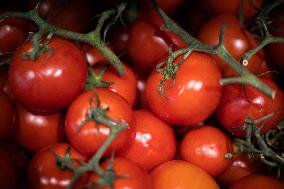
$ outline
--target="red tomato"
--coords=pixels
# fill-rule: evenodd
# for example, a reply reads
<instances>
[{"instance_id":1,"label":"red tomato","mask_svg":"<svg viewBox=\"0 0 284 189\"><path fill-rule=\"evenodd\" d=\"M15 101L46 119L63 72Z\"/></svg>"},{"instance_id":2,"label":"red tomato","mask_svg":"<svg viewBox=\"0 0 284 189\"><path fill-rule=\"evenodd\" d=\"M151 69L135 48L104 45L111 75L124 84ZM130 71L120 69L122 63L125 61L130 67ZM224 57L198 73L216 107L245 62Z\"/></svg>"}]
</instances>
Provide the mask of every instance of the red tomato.
<instances>
[{"instance_id":1,"label":"red tomato","mask_svg":"<svg viewBox=\"0 0 284 189\"><path fill-rule=\"evenodd\" d=\"M245 137L245 130L241 128L245 124L245 119L248 117L253 120L261 118L274 112L274 115L269 119L268 119L261 131L263 133L267 132L270 128L276 127L281 118L283 114L283 110L284 99L283 94L278 88L273 81L266 78L261 78L262 82L266 83L269 86L276 91L276 95L274 99L270 98L258 90L250 86L246 85L244 89L240 84L228 85L223 87L222 98L218 107L217 111L217 115L218 119L223 127L231 132L236 135L240 136Z\"/></svg>"},{"instance_id":2,"label":"red tomato","mask_svg":"<svg viewBox=\"0 0 284 189\"><path fill-rule=\"evenodd\" d=\"M136 98L137 89L136 91L137 81L136 76L134 72L128 66L124 64L123 66L125 70L125 74L123 76L119 76L119 75L116 70L112 67L111 67L104 72L102 76L102 80L106 82L112 82L113 84L107 88L110 90L117 93L123 97L124 97L127 102L132 106L134 105ZM93 69L94 73L97 73L101 67L94 67Z\"/></svg>"},{"instance_id":3,"label":"red tomato","mask_svg":"<svg viewBox=\"0 0 284 189\"><path fill-rule=\"evenodd\" d=\"M186 161L187 161L201 168L214 178L219 175L231 164L231 159L225 159L225 154L233 151L232 145L230 140L228 136L221 130L211 126L201 126L201 127L190 130L184 137L181 144L180 149L181 158Z\"/></svg>"},{"instance_id":4,"label":"red tomato","mask_svg":"<svg viewBox=\"0 0 284 189\"><path fill-rule=\"evenodd\" d=\"M200 31L198 35L198 39L207 44L214 46L219 43L219 38L221 27L224 23L228 24L224 34L224 46L238 62L246 52L251 49L257 46L257 42L253 35L243 28L240 24L236 18L230 15L219 15L212 18L204 24ZM245 67L254 73L259 75L259 70L262 64L263 59L264 59L262 51L255 55L250 59L248 63ZM216 61L218 66L222 71L222 72L225 77L234 76L238 74L230 67L220 58L216 55L212 56Z\"/></svg>"},{"instance_id":5,"label":"red tomato","mask_svg":"<svg viewBox=\"0 0 284 189\"><path fill-rule=\"evenodd\" d=\"M136 164L131 161L124 158L118 157L117 156L114 160L113 165L113 169L116 175L119 176L124 176L127 178L121 178L114 181L114 189L153 189L152 182L150 175L143 169ZM97 175L95 174L94 174L90 177L89 182L95 182L99 179ZM102 166L105 170L109 166L110 162L109 160L102 162ZM102 186L101 185L100 189L110 189L110 187Z\"/></svg>"},{"instance_id":6,"label":"red tomato","mask_svg":"<svg viewBox=\"0 0 284 189\"><path fill-rule=\"evenodd\" d=\"M0 188L3 189L15 189L18 183L18 176L17 171L12 161L9 157L4 151L0 150L0 168L1 166L0 173Z\"/></svg>"},{"instance_id":7,"label":"red tomato","mask_svg":"<svg viewBox=\"0 0 284 189\"><path fill-rule=\"evenodd\" d=\"M11 91L10 86L8 82L8 69L4 68L5 67L0 67L0 90L2 90L8 95L11 100L15 100L15 98Z\"/></svg>"},{"instance_id":8,"label":"red tomato","mask_svg":"<svg viewBox=\"0 0 284 189\"><path fill-rule=\"evenodd\" d=\"M200 168L185 161L177 160L173 160L164 163L155 168L151 173L153 179L154 189L171 189L175 188L186 189L219 189L219 187L212 177Z\"/></svg>"},{"instance_id":9,"label":"red tomato","mask_svg":"<svg viewBox=\"0 0 284 189\"><path fill-rule=\"evenodd\" d=\"M88 64L91 66L98 65L96 64L102 65L106 65L106 64L108 61L106 57L94 47L88 44L82 44L81 47L82 51L84 52L85 58Z\"/></svg>"},{"instance_id":10,"label":"red tomato","mask_svg":"<svg viewBox=\"0 0 284 189\"><path fill-rule=\"evenodd\" d=\"M283 189L284 187L284 182L272 177L267 176L263 175L259 175L253 174L254 175L249 175L238 180L230 186L230 189L254 189L252 188L259 189Z\"/></svg>"},{"instance_id":11,"label":"red tomato","mask_svg":"<svg viewBox=\"0 0 284 189\"><path fill-rule=\"evenodd\" d=\"M110 129L104 125L99 123L96 127L96 123L93 121L88 121L87 123L83 123L87 118L89 109L90 111L90 100L93 96L92 107L96 108L97 104L96 98L94 96L94 91L90 90L83 93L76 99L73 102L70 106L67 113L65 123L65 128L66 134L69 140L73 147L74 147L83 154L89 157L93 155L103 143L107 138L110 134ZM134 117L133 112L130 106L125 100L125 99L116 93L113 92L106 89L96 89L95 92L98 96L100 100L101 105L99 106L102 108L108 108L107 115L111 118L118 121L122 121L128 124L128 127L117 136L111 144L107 150L106 155L110 155L111 151L119 151L130 141L133 136L133 130L135 126Z\"/></svg>"},{"instance_id":12,"label":"red tomato","mask_svg":"<svg viewBox=\"0 0 284 189\"><path fill-rule=\"evenodd\" d=\"M158 118L154 116L151 112L144 110L136 110L134 113L136 124L135 139L133 139L127 147L125 151L120 155L131 160L131 161L135 162L145 169L149 170L164 162L174 159L176 150L176 144L173 129L167 124Z\"/></svg>"},{"instance_id":13,"label":"red tomato","mask_svg":"<svg viewBox=\"0 0 284 189\"><path fill-rule=\"evenodd\" d=\"M13 133L13 137L17 143L25 149L30 152L35 152L46 146L58 143L63 142L65 137L64 128L64 115L60 112L49 114L43 115L45 114L38 114L31 112L27 110L18 104L16 112L16 119L14 128Z\"/></svg>"},{"instance_id":14,"label":"red tomato","mask_svg":"<svg viewBox=\"0 0 284 189\"><path fill-rule=\"evenodd\" d=\"M163 23L162 19L156 12L152 11L145 14L141 15L138 19L133 22L130 28L128 46L127 45L128 54L130 58L139 72L143 73L147 72L148 73L152 71L158 63L163 57L168 55L170 45L173 45L173 49L177 49L186 46L186 43L177 36L169 32L164 31L159 28Z\"/></svg>"},{"instance_id":15,"label":"red tomato","mask_svg":"<svg viewBox=\"0 0 284 189\"><path fill-rule=\"evenodd\" d=\"M224 0L201 0L201 4L204 10L208 13L213 15L224 14L230 14L235 16L239 18L240 9L241 5L241 2L244 1L243 14L244 20L248 21L257 14L260 9L261 9L263 2L263 0L252 0L254 1L248 0L230 0L229 2Z\"/></svg>"},{"instance_id":16,"label":"red tomato","mask_svg":"<svg viewBox=\"0 0 284 189\"><path fill-rule=\"evenodd\" d=\"M65 155L67 150L70 146L67 144L60 143L55 145L46 147L36 153L33 157L29 164L28 171L27 173L29 186L32 189L66 189L74 175L72 171L68 170L61 170L58 166L56 162L55 157L53 153L54 152L61 157ZM78 159L84 161L87 159L83 155L71 148L70 155L70 159ZM87 179L86 175L82 175L76 183L74 188L79 189L80 185L82 185ZM78 161L74 161L74 166L79 166Z\"/></svg>"},{"instance_id":17,"label":"red tomato","mask_svg":"<svg viewBox=\"0 0 284 189\"><path fill-rule=\"evenodd\" d=\"M138 76L137 85L137 98L135 106L136 109L148 109L148 106L146 98L146 80Z\"/></svg>"},{"instance_id":18,"label":"red tomato","mask_svg":"<svg viewBox=\"0 0 284 189\"><path fill-rule=\"evenodd\" d=\"M207 118L213 113L219 102L221 95L221 87L219 83L221 76L220 71L214 63L214 60L205 54L197 53L193 53L185 59L176 74L175 85L168 89L166 88L171 85L172 81L170 79L166 81L164 86L165 92L165 97L163 97L159 94L158 89L159 83L162 78L162 74L155 71L149 76L146 86L146 97L149 105L153 112L165 121L175 124L182 125L194 125L205 120Z\"/></svg>"},{"instance_id":19,"label":"red tomato","mask_svg":"<svg viewBox=\"0 0 284 189\"><path fill-rule=\"evenodd\" d=\"M219 181L226 186L229 186L234 182L245 176L250 175L257 172L257 168L253 161L253 160L250 159L247 154L239 154L233 157L231 165L221 174L218 178Z\"/></svg>"},{"instance_id":20,"label":"red tomato","mask_svg":"<svg viewBox=\"0 0 284 189\"><path fill-rule=\"evenodd\" d=\"M24 61L22 58L23 53L31 50L32 46L30 42L25 44L18 49L12 60L9 70L8 77L11 89L17 100L27 108L37 111L48 112L57 111L69 105L80 93L84 87L87 74L87 66L83 56L79 49L69 41L59 38L54 38L49 41L48 47L53 49L52 53L44 52L37 60L33 61L29 59Z\"/></svg>"},{"instance_id":21,"label":"red tomato","mask_svg":"<svg viewBox=\"0 0 284 189\"><path fill-rule=\"evenodd\" d=\"M10 135L12 131L13 127L14 119L14 107L12 102L7 95L7 94L1 91L0 92L0 124L1 122L0 131L0 141L7 139Z\"/></svg>"},{"instance_id":22,"label":"red tomato","mask_svg":"<svg viewBox=\"0 0 284 189\"><path fill-rule=\"evenodd\" d=\"M158 0L156 1L163 10L168 13L172 13L176 11L182 4L185 1L183 0ZM151 9L149 10L153 9L153 6L150 0L140 0L141 5L145 7L147 9Z\"/></svg>"}]
</instances>

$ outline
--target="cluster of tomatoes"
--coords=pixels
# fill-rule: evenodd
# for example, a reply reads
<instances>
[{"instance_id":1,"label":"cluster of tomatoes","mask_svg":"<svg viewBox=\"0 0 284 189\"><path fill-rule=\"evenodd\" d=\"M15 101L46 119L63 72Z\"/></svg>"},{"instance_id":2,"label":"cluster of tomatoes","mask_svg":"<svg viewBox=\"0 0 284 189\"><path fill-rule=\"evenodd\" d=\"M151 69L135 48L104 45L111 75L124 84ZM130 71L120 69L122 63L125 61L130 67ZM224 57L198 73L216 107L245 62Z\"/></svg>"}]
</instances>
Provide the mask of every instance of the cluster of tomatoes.
<instances>
[{"instance_id":1,"label":"cluster of tomatoes","mask_svg":"<svg viewBox=\"0 0 284 189\"><path fill-rule=\"evenodd\" d=\"M216 189L220 188L239 189L284 189L284 182L278 179L259 163L246 154L238 154L231 158L225 156L237 150L233 142L234 137L246 138L246 131L244 127L246 119L257 120L271 114L268 119L256 125L262 127L261 132L265 133L276 127L284 116L284 97L279 79L284 70L283 44L273 44L255 54L244 66L275 91L275 97L271 98L249 85L235 84L221 86L220 80L238 75L229 65L216 55L194 52L185 58L178 57L172 66L176 74L161 84L164 74L172 74L162 70L169 66L165 64L170 51L176 51L189 45L181 38L171 32L160 29L164 22L160 15L154 10L150 1L142 0L130 3L128 13L129 21L126 26L116 25L107 38L108 45L123 62L124 74L120 76L116 70L96 48L85 43L69 40L55 35L51 39L43 37L42 42L47 44L47 49L34 60L29 57L33 47L28 34L37 32L37 28L31 21L17 18L6 18L0 21L0 43L1 61L8 63L0 68L0 189L62 189L68 187L74 175L74 171L59 163L58 157L69 159L73 167L83 166L94 156L112 133L111 125L118 126L121 122L127 127L115 137L104 153L99 165L105 170L113 171L117 177L114 181L114 189ZM257 46L261 42L244 26L251 23L256 15L263 7L272 2L261 0L233 0L226 2L219 0L186 1L182 0L157 0L161 8L201 42L214 46L219 44L222 23L228 24L224 34L224 45L231 55L239 62L244 54ZM113 7L120 0L106 1L98 3L87 0L70 0L66 1L42 0L38 5L39 15L49 23L69 31L84 33L94 28L93 17L103 9ZM77 179L73 188L110 188L97 172L90 168ZM20 1L15 0L4 2L0 12L17 11L21 7L31 8L36 6L36 1ZM273 22L272 36L284 36L280 31L284 22ZM239 12L243 5L243 22L239 22ZM280 73L275 77L271 70L276 70Z\"/></svg>"}]
</instances>

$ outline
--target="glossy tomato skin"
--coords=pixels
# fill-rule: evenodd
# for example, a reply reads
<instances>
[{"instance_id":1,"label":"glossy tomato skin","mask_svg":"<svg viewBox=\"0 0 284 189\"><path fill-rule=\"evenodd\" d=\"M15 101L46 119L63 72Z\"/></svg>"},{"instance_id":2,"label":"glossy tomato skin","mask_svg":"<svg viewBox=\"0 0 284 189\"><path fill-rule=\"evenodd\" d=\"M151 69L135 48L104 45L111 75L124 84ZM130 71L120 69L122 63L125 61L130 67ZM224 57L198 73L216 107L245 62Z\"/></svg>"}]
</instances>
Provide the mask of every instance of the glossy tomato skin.
<instances>
[{"instance_id":1,"label":"glossy tomato skin","mask_svg":"<svg viewBox=\"0 0 284 189\"><path fill-rule=\"evenodd\" d=\"M81 154L72 148L69 144L59 143L54 145L45 147L36 153L33 157L29 164L27 173L29 186L32 189L66 189L70 182L73 176L73 172L69 170L62 170L57 166L55 158L53 152L62 157L66 154L67 148L71 148L70 154L70 158L74 159L76 158L86 162L86 158ZM86 175L82 175L76 183L74 188L79 188L81 184L87 181ZM74 166L79 166L80 164L76 161L74 161Z\"/></svg>"},{"instance_id":2,"label":"glossy tomato skin","mask_svg":"<svg viewBox=\"0 0 284 189\"><path fill-rule=\"evenodd\" d=\"M257 46L257 42L253 35L246 30L241 25L235 17L231 15L219 15L212 18L206 22L204 24L200 30L198 35L198 39L207 44L214 46L218 45L221 28L224 23L226 23L227 27L224 34L224 45L234 58L239 62L243 55L249 50ZM260 52L253 56L245 67L254 73L258 75L264 58L263 55L263 51ZM227 65L222 59L215 55L213 56L216 61L218 66L222 71L223 76L227 77L231 76L235 76L238 74Z\"/></svg>"},{"instance_id":3,"label":"glossy tomato skin","mask_svg":"<svg viewBox=\"0 0 284 189\"><path fill-rule=\"evenodd\" d=\"M263 175L254 174L250 175L249 175L238 180L230 186L230 189L250 189L254 188L261 189L283 189L284 187L284 182L272 177L267 176Z\"/></svg>"},{"instance_id":4,"label":"glossy tomato skin","mask_svg":"<svg viewBox=\"0 0 284 189\"><path fill-rule=\"evenodd\" d=\"M136 96L137 92L136 88L137 84L137 79L135 74L134 71L125 64L123 66L125 70L125 74L123 76L119 76L119 75L116 70L112 67L110 67L103 73L102 77L102 81L114 83L111 86L107 87L110 90L117 93L123 97L124 97L127 102L132 106L133 106L136 100ZM97 73L101 67L97 66L93 68L93 72Z\"/></svg>"},{"instance_id":5,"label":"glossy tomato skin","mask_svg":"<svg viewBox=\"0 0 284 189\"><path fill-rule=\"evenodd\" d=\"M167 122L179 125L194 125L206 119L213 113L219 102L221 95L221 87L218 81L222 78L219 70L215 64L214 60L205 54L197 53L193 53L185 59L176 74L175 84L171 88L167 89L168 86L171 85L171 80L166 81L164 86L165 92L164 91L165 97L163 97L159 94L158 89L159 83L163 75L155 71L149 76L146 86L146 96L149 106L154 113Z\"/></svg>"},{"instance_id":6,"label":"glossy tomato skin","mask_svg":"<svg viewBox=\"0 0 284 189\"><path fill-rule=\"evenodd\" d=\"M260 80L269 86L276 91L276 95L274 99L272 99L265 95L261 92L254 88L250 86L246 85L244 89L240 84L228 85L223 87L222 98L219 105L217 109L217 117L223 127L234 134L238 136L245 137L245 130L241 130L241 126L245 123L245 119L248 117L253 120L261 118L270 114L275 113L272 117L268 119L261 131L262 133L266 133L270 128L276 127L281 118L283 114L283 105L284 103L283 94L273 81L264 77Z\"/></svg>"},{"instance_id":7,"label":"glossy tomato skin","mask_svg":"<svg viewBox=\"0 0 284 189\"><path fill-rule=\"evenodd\" d=\"M130 27L128 44L127 46L127 50L129 57L132 61L139 72L144 73L149 73L152 71L162 58L169 54L168 53L171 44L175 50L182 47L186 47L186 43L177 36L169 32L166 32L160 29L160 27L163 23L162 18L154 11L149 12L141 15L138 19L134 21Z\"/></svg>"},{"instance_id":8,"label":"glossy tomato skin","mask_svg":"<svg viewBox=\"0 0 284 189\"><path fill-rule=\"evenodd\" d=\"M83 154L89 157L93 155L103 143L107 138L110 134L110 129L104 125L99 123L96 127L95 121L90 121L82 125L81 125L83 121L87 119L87 114L90 108L90 98L94 96L94 90L90 90L83 93L78 97L74 101L70 106L67 113L65 121L65 129L67 137L74 148L75 148ZM114 140L111 144L107 151L105 155L110 155L112 151L118 152L118 151L123 149L126 144L130 141L134 134L135 124L133 112L130 105L126 101L125 99L116 93L111 91L107 89L96 89L95 92L98 96L100 100L101 108L108 108L107 115L111 118L118 121L122 121L128 124L128 127L119 134ZM96 107L97 103L96 98L93 98L92 107Z\"/></svg>"},{"instance_id":9,"label":"glossy tomato skin","mask_svg":"<svg viewBox=\"0 0 284 189\"><path fill-rule=\"evenodd\" d=\"M135 139L133 139L127 147L125 151L120 154L122 156L138 164L146 170L150 170L160 164L167 161L174 159L176 150L176 145L175 138L173 130L169 125L158 118L149 111L145 110L135 110L134 113L136 124Z\"/></svg>"},{"instance_id":10,"label":"glossy tomato skin","mask_svg":"<svg viewBox=\"0 0 284 189\"><path fill-rule=\"evenodd\" d=\"M160 165L159 166L152 170L151 175L153 179L153 181L154 189L171 189L175 188L188 189L186 188L195 189L205 188L208 189L219 189L219 187L212 177L200 168L185 161L179 160L171 160L173 161L168 161Z\"/></svg>"},{"instance_id":11,"label":"glossy tomato skin","mask_svg":"<svg viewBox=\"0 0 284 189\"><path fill-rule=\"evenodd\" d=\"M12 161L9 157L4 151L0 150L0 168L1 166L0 173L0 188L7 189L15 189L18 183L18 177L17 170Z\"/></svg>"},{"instance_id":12,"label":"glossy tomato skin","mask_svg":"<svg viewBox=\"0 0 284 189\"><path fill-rule=\"evenodd\" d=\"M201 0L201 4L204 10L208 13L212 15L224 14L228 14L233 15L237 18L239 18L239 14L242 0L230 0L229 2L224 0ZM252 17L256 15L257 13L261 8L263 4L263 0L256 0L252 1L248 0L244 0L244 4L243 15L245 21L249 21ZM250 3L253 2L253 4Z\"/></svg>"},{"instance_id":13,"label":"glossy tomato skin","mask_svg":"<svg viewBox=\"0 0 284 189\"><path fill-rule=\"evenodd\" d=\"M52 38L47 46L54 50L50 53L46 52L34 61L29 59L23 60L22 57L23 53L31 50L32 46L30 42L26 43L18 49L12 60L9 70L8 77L10 86L13 93L19 102L29 109L41 112L50 112L57 111L69 105L83 89L87 75L87 66L81 51L69 41L59 38Z\"/></svg>"},{"instance_id":14,"label":"glossy tomato skin","mask_svg":"<svg viewBox=\"0 0 284 189\"><path fill-rule=\"evenodd\" d=\"M55 144L60 142L64 142L65 137L64 128L64 117L63 113L59 112L45 115L32 112L26 109L20 105L17 105L16 112L16 117L15 124L13 132L13 139L21 146L25 149L30 152L35 152L46 146Z\"/></svg>"},{"instance_id":15,"label":"glossy tomato skin","mask_svg":"<svg viewBox=\"0 0 284 189\"><path fill-rule=\"evenodd\" d=\"M107 59L97 50L98 49L88 44L83 44L82 43L81 48L84 54L86 60L89 66L94 66L98 64L101 65L105 65L107 63Z\"/></svg>"},{"instance_id":16,"label":"glossy tomato skin","mask_svg":"<svg viewBox=\"0 0 284 189\"><path fill-rule=\"evenodd\" d=\"M1 125L0 130L0 141L2 141L8 138L11 134L13 128L14 118L15 113L14 106L12 102L9 98L7 94L1 91L0 92L0 121Z\"/></svg>"},{"instance_id":17,"label":"glossy tomato skin","mask_svg":"<svg viewBox=\"0 0 284 189\"><path fill-rule=\"evenodd\" d=\"M153 189L152 181L150 175L143 169L139 166L133 162L124 158L120 157L115 157L113 163L113 169L116 175L120 176L127 175L127 177L125 178L118 179L114 181L114 189L144 189ZM90 177L89 182L95 182L100 178L95 174L94 174ZM111 161L107 160L102 163L102 168L107 169L109 165L110 162ZM104 189L110 189L110 187L102 186L99 188Z\"/></svg>"},{"instance_id":18,"label":"glossy tomato skin","mask_svg":"<svg viewBox=\"0 0 284 189\"><path fill-rule=\"evenodd\" d=\"M222 173L230 164L231 160L225 158L225 154L233 151L232 144L228 136L224 132L219 129L212 126L205 125L207 126L202 126L198 128L194 128L187 133L182 140L180 148L181 159L189 162L201 168L213 177L216 177Z\"/></svg>"}]
</instances>

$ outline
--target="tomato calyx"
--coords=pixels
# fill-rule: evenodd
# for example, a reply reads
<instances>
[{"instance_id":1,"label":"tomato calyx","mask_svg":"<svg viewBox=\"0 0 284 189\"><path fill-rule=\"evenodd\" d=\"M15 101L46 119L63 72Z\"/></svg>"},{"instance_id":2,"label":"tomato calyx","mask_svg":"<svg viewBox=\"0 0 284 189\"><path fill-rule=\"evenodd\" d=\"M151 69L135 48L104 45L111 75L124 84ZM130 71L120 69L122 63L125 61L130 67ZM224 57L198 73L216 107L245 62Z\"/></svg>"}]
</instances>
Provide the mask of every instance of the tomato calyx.
<instances>
[{"instance_id":1,"label":"tomato calyx","mask_svg":"<svg viewBox=\"0 0 284 189\"><path fill-rule=\"evenodd\" d=\"M108 68L109 67L101 67L96 74L91 67L89 67L88 72L88 76L85 87L85 90L88 90L94 88L101 88L108 87L114 84L114 82L107 82L102 80L102 77L104 73Z\"/></svg>"}]
</instances>

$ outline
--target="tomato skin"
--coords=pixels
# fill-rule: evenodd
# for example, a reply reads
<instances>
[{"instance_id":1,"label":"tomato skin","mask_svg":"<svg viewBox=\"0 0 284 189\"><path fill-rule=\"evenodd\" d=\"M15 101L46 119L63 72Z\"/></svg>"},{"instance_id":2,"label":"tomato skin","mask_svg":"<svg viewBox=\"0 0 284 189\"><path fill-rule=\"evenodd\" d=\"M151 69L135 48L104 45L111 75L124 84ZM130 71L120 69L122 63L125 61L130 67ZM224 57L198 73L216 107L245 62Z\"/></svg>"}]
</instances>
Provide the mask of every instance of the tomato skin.
<instances>
[{"instance_id":1,"label":"tomato skin","mask_svg":"<svg viewBox=\"0 0 284 189\"><path fill-rule=\"evenodd\" d=\"M31 43L29 42L20 47L13 57L9 70L8 78L11 89L19 102L29 109L41 112L50 112L57 111L69 105L80 93L84 87L87 74L87 66L84 60L84 57L79 49L69 41L59 38L52 38L47 46L53 49L52 54L46 52L40 56L37 60L33 61L29 59L23 61L22 56L23 52L28 52L32 47Z\"/></svg>"},{"instance_id":2,"label":"tomato skin","mask_svg":"<svg viewBox=\"0 0 284 189\"><path fill-rule=\"evenodd\" d=\"M151 175L153 179L153 181L154 189L171 189L175 188L188 189L186 188L195 189L199 189L203 188L210 189L219 189L219 187L212 177L207 174L207 173L198 167L189 163L185 161L179 160L173 160L164 163L152 170Z\"/></svg>"},{"instance_id":3,"label":"tomato skin","mask_svg":"<svg viewBox=\"0 0 284 189\"><path fill-rule=\"evenodd\" d=\"M160 59L167 55L169 50L170 45L173 45L173 49L175 50L182 47L186 47L186 43L177 36L169 32L166 32L160 29L160 27L163 23L162 19L156 12L152 11L141 15L138 19L134 21L130 27L128 44L127 46L127 50L129 57L133 62L138 71L142 73L150 73L155 67Z\"/></svg>"},{"instance_id":4,"label":"tomato skin","mask_svg":"<svg viewBox=\"0 0 284 189\"><path fill-rule=\"evenodd\" d=\"M73 101L68 110L65 121L65 129L67 137L74 148L75 148L83 154L89 157L93 155L103 143L107 138L110 134L110 129L104 125L99 123L97 127L93 121L88 122L83 125L81 125L83 121L87 119L87 113L90 108L90 98L94 95L94 91L90 90L83 93ZM118 151L123 149L126 144L130 141L133 136L134 132L135 124L133 112L130 106L125 99L116 93L111 91L107 89L96 89L95 91L99 98L101 103L101 108L109 108L107 115L113 119L118 121L122 121L128 123L128 127L119 134L114 140L109 147L105 154L106 156L110 155L112 151ZM92 106L96 107L97 103L95 97Z\"/></svg>"},{"instance_id":5,"label":"tomato skin","mask_svg":"<svg viewBox=\"0 0 284 189\"><path fill-rule=\"evenodd\" d=\"M17 171L12 161L9 157L4 151L0 150L0 168L1 166L0 173L0 188L7 189L15 189L18 183L18 176Z\"/></svg>"},{"instance_id":6,"label":"tomato skin","mask_svg":"<svg viewBox=\"0 0 284 189\"><path fill-rule=\"evenodd\" d=\"M172 128L167 124L158 118L149 111L145 110L135 110L134 114L136 122L136 126L135 137L130 143L124 151L120 155L136 163L142 167L146 170L149 170L164 162L174 159L176 150L176 145L174 133Z\"/></svg>"},{"instance_id":7,"label":"tomato skin","mask_svg":"<svg viewBox=\"0 0 284 189\"><path fill-rule=\"evenodd\" d=\"M16 112L16 119L14 128L13 133L13 137L16 142L25 149L30 152L35 152L46 146L58 143L63 142L65 138L64 127L64 115L60 112L49 114L43 115L45 114L38 114L31 112L20 105L17 105Z\"/></svg>"},{"instance_id":8,"label":"tomato skin","mask_svg":"<svg viewBox=\"0 0 284 189\"><path fill-rule=\"evenodd\" d=\"M12 102L7 95L7 94L1 91L0 92L0 121L1 125L0 130L0 141L2 141L8 138L11 134L13 128L15 109L14 111L14 106Z\"/></svg>"},{"instance_id":9,"label":"tomato skin","mask_svg":"<svg viewBox=\"0 0 284 189\"><path fill-rule=\"evenodd\" d=\"M153 189L152 182L150 175L143 169L133 162L124 158L120 157L115 157L114 160L113 165L113 169L116 175L120 176L127 175L128 177L115 180L114 183L114 189L144 189ZM98 179L98 175L94 174L90 177L89 182L96 182ZM103 162L101 166L106 170L109 164L109 160L107 160ZM110 187L102 186L99 188L104 189L110 189Z\"/></svg>"},{"instance_id":10,"label":"tomato skin","mask_svg":"<svg viewBox=\"0 0 284 189\"><path fill-rule=\"evenodd\" d=\"M181 6L184 1L184 0L158 0L156 1L163 10L164 11L167 13L173 13ZM153 6L150 0L140 0L140 4L147 10L149 10L153 9Z\"/></svg>"},{"instance_id":11,"label":"tomato skin","mask_svg":"<svg viewBox=\"0 0 284 189\"><path fill-rule=\"evenodd\" d=\"M257 46L257 42L253 35L243 28L240 24L236 18L230 15L219 15L212 18L205 23L204 24L198 34L198 39L207 44L214 46L218 45L221 27L224 23L228 24L224 34L224 45L234 58L239 62L243 55L249 50ZM245 67L254 73L258 75L264 58L263 55L263 51L260 52L253 56ZM237 73L225 63L222 59L215 55L212 55L216 61L218 66L222 71L223 76L228 77L237 75Z\"/></svg>"},{"instance_id":12,"label":"tomato skin","mask_svg":"<svg viewBox=\"0 0 284 189\"><path fill-rule=\"evenodd\" d=\"M216 108L221 96L221 87L219 83L221 76L220 71L214 63L214 60L205 54L197 53L192 53L182 64L177 72L174 86L164 91L166 97L163 97L159 94L158 89L159 83L163 75L155 71L149 76L146 86L146 96L150 109L162 119L170 123L186 126L187 125L194 125L204 120L210 116ZM164 90L171 84L171 80L165 81Z\"/></svg>"},{"instance_id":13,"label":"tomato skin","mask_svg":"<svg viewBox=\"0 0 284 189\"><path fill-rule=\"evenodd\" d=\"M52 150L62 158L66 153L67 148L71 146L63 143L58 143L58 144L46 147L37 152L33 157L29 164L27 175L28 175L28 181L30 189L65 189L69 184L73 176L73 172L68 170L62 170L57 166L54 155L52 152ZM71 147L70 156L71 160L76 158L86 162L86 157L85 157ZM79 188L82 183L87 181L86 175L82 175L76 183L74 188ZM79 166L79 163L75 161L74 164L75 166Z\"/></svg>"},{"instance_id":14,"label":"tomato skin","mask_svg":"<svg viewBox=\"0 0 284 189\"><path fill-rule=\"evenodd\" d=\"M113 84L107 88L112 91L117 93L123 97L124 97L127 102L132 106L133 106L136 100L136 96L137 92L136 88L137 84L137 79L135 74L125 63L123 66L125 70L125 74L123 76L119 76L119 75L116 70L112 67L108 68L103 74L102 76L102 80L106 82L113 82ZM101 67L97 66L93 68L93 72L97 73Z\"/></svg>"},{"instance_id":15,"label":"tomato skin","mask_svg":"<svg viewBox=\"0 0 284 189\"><path fill-rule=\"evenodd\" d=\"M206 12L212 15L227 14L233 15L237 18L239 18L239 14L242 0L230 0L230 2L229 2L222 0L201 0L201 5ZM250 4L250 0L244 0L244 7L243 14L245 21L249 21L252 17L254 17L261 8L263 3L263 0L256 0L252 1L255 3L252 5Z\"/></svg>"},{"instance_id":16,"label":"tomato skin","mask_svg":"<svg viewBox=\"0 0 284 189\"><path fill-rule=\"evenodd\" d=\"M267 176L263 175L251 174L253 175L249 175L238 180L230 186L230 189L253 189L251 188L260 189L283 189L284 187L284 182L272 177Z\"/></svg>"},{"instance_id":17,"label":"tomato skin","mask_svg":"<svg viewBox=\"0 0 284 189\"><path fill-rule=\"evenodd\" d=\"M217 117L223 127L235 135L239 136L244 137L246 132L240 128L245 122L245 119L248 117L253 120L261 118L272 113L275 113L270 119L269 118L260 132L265 133L271 128L276 127L281 118L283 114L283 108L284 100L283 93L279 89L274 82L269 79L265 78L261 78L261 81L269 86L276 91L276 95L274 99L272 99L256 89L250 86L246 85L243 91L242 86L238 84L230 85L223 87L222 98L219 105L217 109Z\"/></svg>"},{"instance_id":18,"label":"tomato skin","mask_svg":"<svg viewBox=\"0 0 284 189\"><path fill-rule=\"evenodd\" d=\"M219 175L230 165L231 161L230 159L225 159L225 154L233 151L232 144L228 136L222 131L212 126L206 126L202 126L191 130L185 135L182 141L180 148L181 159L189 162L201 168L214 178Z\"/></svg>"}]
</instances>

